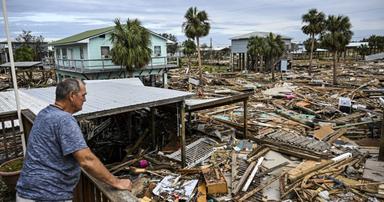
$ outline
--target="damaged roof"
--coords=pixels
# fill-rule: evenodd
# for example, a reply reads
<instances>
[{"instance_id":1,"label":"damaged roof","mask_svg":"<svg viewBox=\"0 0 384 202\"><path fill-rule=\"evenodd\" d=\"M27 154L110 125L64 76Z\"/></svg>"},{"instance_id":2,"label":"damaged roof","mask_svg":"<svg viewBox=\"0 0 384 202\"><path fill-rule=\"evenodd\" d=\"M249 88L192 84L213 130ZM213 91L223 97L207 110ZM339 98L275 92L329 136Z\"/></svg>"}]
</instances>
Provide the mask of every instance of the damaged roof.
<instances>
[{"instance_id":1,"label":"damaged roof","mask_svg":"<svg viewBox=\"0 0 384 202\"><path fill-rule=\"evenodd\" d=\"M87 91L87 99L83 106L83 110L73 115L78 118L93 118L121 113L136 110L147 107L152 107L180 102L193 95L192 93L174 90L152 87L143 86L141 82L138 78L132 78L128 79L86 81ZM48 105L53 103L55 99L55 87L50 87L46 88L26 89L19 90L21 106L22 109L29 109L36 114L42 109ZM12 111L16 111L16 106L13 91L8 91L6 92L0 92L0 113Z\"/></svg>"},{"instance_id":2,"label":"damaged roof","mask_svg":"<svg viewBox=\"0 0 384 202\"><path fill-rule=\"evenodd\" d=\"M260 37L264 38L268 36L270 32L253 32L249 33L241 35L235 36L229 39L233 40L248 39L252 37ZM291 37L279 34L282 38L283 39L292 39ZM275 35L275 33L272 34Z\"/></svg>"}]
</instances>

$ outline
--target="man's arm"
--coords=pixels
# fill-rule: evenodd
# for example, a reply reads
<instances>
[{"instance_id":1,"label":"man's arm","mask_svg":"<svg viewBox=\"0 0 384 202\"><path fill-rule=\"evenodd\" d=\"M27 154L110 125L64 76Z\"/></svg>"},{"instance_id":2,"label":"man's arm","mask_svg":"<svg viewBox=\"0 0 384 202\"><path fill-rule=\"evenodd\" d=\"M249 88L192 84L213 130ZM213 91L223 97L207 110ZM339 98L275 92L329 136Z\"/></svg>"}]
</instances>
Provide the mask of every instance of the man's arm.
<instances>
[{"instance_id":1,"label":"man's arm","mask_svg":"<svg viewBox=\"0 0 384 202\"><path fill-rule=\"evenodd\" d=\"M84 148L73 153L74 158L75 158L83 169L89 173L89 174L97 179L102 181L118 189L126 189L130 191L132 187L132 182L128 179L119 179L110 173L107 169L101 162L92 152L89 148Z\"/></svg>"}]
</instances>

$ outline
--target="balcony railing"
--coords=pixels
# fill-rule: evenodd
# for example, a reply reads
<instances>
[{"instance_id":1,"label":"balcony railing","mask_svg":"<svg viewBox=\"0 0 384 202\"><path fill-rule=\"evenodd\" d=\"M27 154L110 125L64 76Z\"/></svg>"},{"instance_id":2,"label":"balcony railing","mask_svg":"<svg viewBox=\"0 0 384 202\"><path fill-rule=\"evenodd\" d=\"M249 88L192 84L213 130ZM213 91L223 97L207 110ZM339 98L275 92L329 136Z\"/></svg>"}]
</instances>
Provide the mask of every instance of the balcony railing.
<instances>
[{"instance_id":1,"label":"balcony railing","mask_svg":"<svg viewBox=\"0 0 384 202\"><path fill-rule=\"evenodd\" d=\"M111 59L92 59L88 60L80 59L56 59L56 68L59 70L63 70L77 72L81 73L98 72L108 71L121 69L122 67L113 63ZM150 61L145 68L147 69L168 68L173 68L179 66L179 57L152 57Z\"/></svg>"}]
</instances>

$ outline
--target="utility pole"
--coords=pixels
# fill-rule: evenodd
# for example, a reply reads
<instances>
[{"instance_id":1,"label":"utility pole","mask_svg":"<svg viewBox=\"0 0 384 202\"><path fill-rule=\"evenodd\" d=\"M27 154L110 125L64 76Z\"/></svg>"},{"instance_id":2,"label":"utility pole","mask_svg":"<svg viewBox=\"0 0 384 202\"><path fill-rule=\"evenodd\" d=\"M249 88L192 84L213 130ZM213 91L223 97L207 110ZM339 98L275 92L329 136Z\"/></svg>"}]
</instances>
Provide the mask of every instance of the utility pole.
<instances>
[{"instance_id":1,"label":"utility pole","mask_svg":"<svg viewBox=\"0 0 384 202\"><path fill-rule=\"evenodd\" d=\"M22 146L23 150L23 154L25 155L26 147L23 131L23 126L21 117L21 113L20 100L18 90L16 74L15 69L13 54L13 49L11 41L10 33L9 32L8 19L6 5L6 0L2 0L2 7L4 23L5 31L7 38L9 55L11 67L11 71L13 86L15 97L16 104L17 108L17 112L19 124L19 128L21 133Z\"/></svg>"}]
</instances>

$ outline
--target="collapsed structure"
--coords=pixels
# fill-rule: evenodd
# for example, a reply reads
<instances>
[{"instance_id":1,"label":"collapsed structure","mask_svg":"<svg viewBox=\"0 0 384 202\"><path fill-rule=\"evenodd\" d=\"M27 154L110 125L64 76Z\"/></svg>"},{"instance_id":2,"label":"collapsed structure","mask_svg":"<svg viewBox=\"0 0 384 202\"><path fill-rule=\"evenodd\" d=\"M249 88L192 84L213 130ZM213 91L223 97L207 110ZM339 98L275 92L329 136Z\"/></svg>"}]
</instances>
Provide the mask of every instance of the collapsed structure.
<instances>
[{"instance_id":1,"label":"collapsed structure","mask_svg":"<svg viewBox=\"0 0 384 202\"><path fill-rule=\"evenodd\" d=\"M306 75L297 63L293 71L281 74L281 81L271 82L268 74L259 73L245 74L236 73L204 74L204 96L191 98L190 93L147 87L143 87L138 81L126 80L90 81L88 85L89 96L82 112L76 115L89 146L116 176L131 178L134 183L132 192L114 190L84 173L76 190L75 201L172 201L176 200L195 201L205 201L212 199L219 201L313 201L353 201L362 200L379 201L384 199L383 186L384 180L382 176L384 163L379 160L379 139L383 125L383 104L379 97L383 95L384 63L350 64L340 69L339 86L330 86L331 72L326 63L319 66L313 78ZM188 87L188 78L181 70L175 69L170 72L169 88L186 91ZM36 107L36 99L44 100L44 106L53 100L53 95L47 96L36 88L27 93L29 97L26 108ZM104 92L108 94L104 97L98 93L101 88L107 88ZM10 145L3 138L5 147Z\"/></svg>"}]
</instances>

